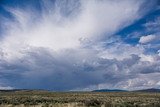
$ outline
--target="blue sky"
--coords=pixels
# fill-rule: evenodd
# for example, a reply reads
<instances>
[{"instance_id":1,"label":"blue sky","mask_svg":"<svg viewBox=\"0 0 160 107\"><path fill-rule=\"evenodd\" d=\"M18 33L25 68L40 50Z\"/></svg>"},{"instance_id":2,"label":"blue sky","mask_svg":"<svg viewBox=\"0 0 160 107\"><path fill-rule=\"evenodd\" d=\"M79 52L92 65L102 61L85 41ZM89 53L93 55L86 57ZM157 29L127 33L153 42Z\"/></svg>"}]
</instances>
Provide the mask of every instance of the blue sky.
<instances>
[{"instance_id":1,"label":"blue sky","mask_svg":"<svg viewBox=\"0 0 160 107\"><path fill-rule=\"evenodd\" d=\"M159 0L99 0L19 0L1 0L0 3L0 89L19 89L23 88L28 89L43 89L59 91L79 90L108 89L125 89L129 90L149 88L160 88L160 78L159 80L160 72L160 4Z\"/></svg>"}]
</instances>

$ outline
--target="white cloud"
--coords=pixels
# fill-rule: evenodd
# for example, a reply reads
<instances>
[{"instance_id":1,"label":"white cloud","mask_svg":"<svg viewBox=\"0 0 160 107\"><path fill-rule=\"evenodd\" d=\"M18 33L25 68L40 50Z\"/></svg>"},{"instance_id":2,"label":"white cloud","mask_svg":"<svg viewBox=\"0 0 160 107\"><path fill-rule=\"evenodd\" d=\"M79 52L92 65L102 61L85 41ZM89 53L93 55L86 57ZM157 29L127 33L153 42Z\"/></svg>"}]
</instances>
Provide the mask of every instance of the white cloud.
<instances>
[{"instance_id":1,"label":"white cloud","mask_svg":"<svg viewBox=\"0 0 160 107\"><path fill-rule=\"evenodd\" d=\"M0 90L8 90L13 89L13 87L7 86L8 87L4 87L0 86Z\"/></svg>"},{"instance_id":2,"label":"white cloud","mask_svg":"<svg viewBox=\"0 0 160 107\"><path fill-rule=\"evenodd\" d=\"M45 2L44 7L45 5L45 14L43 11L40 17L33 8L29 9L11 8L6 9L14 16L16 21L11 21L3 22L8 24L5 36L1 42L1 47L4 47L6 51L9 51L8 54L11 52L11 57L18 56L20 55L17 52L24 46L27 45L38 47L45 47L50 48L57 51L62 49L69 48L77 48L81 46L79 39L84 38L95 41L99 40L103 38L104 34L109 36L119 30L132 23L136 20L140 18L143 14L139 12L140 8L143 3L142 1L134 0L136 1L125 0L120 2L114 1L109 1L88 0L90 1L81 0L78 2L73 0L68 3L68 6L65 6L64 1L57 1L54 9L53 7L54 3L49 3ZM68 16L64 14L68 10L72 12ZM79 9L69 8L74 5ZM35 21L32 20L36 18L41 18Z\"/></svg>"},{"instance_id":3,"label":"white cloud","mask_svg":"<svg viewBox=\"0 0 160 107\"><path fill-rule=\"evenodd\" d=\"M154 35L149 35L145 36L142 36L139 41L139 43L142 43L143 44L151 42L157 39L158 38L160 38L158 36Z\"/></svg>"},{"instance_id":4,"label":"white cloud","mask_svg":"<svg viewBox=\"0 0 160 107\"><path fill-rule=\"evenodd\" d=\"M159 56L160 56L160 50L157 51Z\"/></svg>"},{"instance_id":5,"label":"white cloud","mask_svg":"<svg viewBox=\"0 0 160 107\"><path fill-rule=\"evenodd\" d=\"M145 49L141 46L139 45L133 46L129 44L122 43L119 43L112 45L109 47L105 48L102 50L101 51L99 54L99 55L101 58L112 59L122 60L126 58L131 58L132 55L135 54L133 55L138 55L138 56L142 54L143 54Z\"/></svg>"}]
</instances>

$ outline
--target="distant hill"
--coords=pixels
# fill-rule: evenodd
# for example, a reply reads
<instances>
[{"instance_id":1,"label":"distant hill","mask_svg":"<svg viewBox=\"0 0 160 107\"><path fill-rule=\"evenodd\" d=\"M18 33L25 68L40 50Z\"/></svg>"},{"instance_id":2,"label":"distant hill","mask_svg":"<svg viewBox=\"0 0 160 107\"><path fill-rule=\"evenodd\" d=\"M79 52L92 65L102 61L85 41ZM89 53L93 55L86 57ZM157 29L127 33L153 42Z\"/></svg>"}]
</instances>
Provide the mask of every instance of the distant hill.
<instances>
[{"instance_id":1,"label":"distant hill","mask_svg":"<svg viewBox=\"0 0 160 107\"><path fill-rule=\"evenodd\" d=\"M135 92L160 92L160 89L152 88L148 89L138 90L132 91Z\"/></svg>"},{"instance_id":2,"label":"distant hill","mask_svg":"<svg viewBox=\"0 0 160 107\"><path fill-rule=\"evenodd\" d=\"M131 91L118 89L104 89L94 90L90 92L159 92L160 94L160 89L152 88L148 89L136 90ZM40 89L17 89L5 90L1 90L0 88L0 92L52 92L52 91ZM53 92L55 92L54 90Z\"/></svg>"},{"instance_id":3,"label":"distant hill","mask_svg":"<svg viewBox=\"0 0 160 107\"><path fill-rule=\"evenodd\" d=\"M114 89L102 89L98 90L94 90L91 92L127 92L127 90Z\"/></svg>"},{"instance_id":4,"label":"distant hill","mask_svg":"<svg viewBox=\"0 0 160 107\"><path fill-rule=\"evenodd\" d=\"M136 90L131 91L118 89L106 89L94 90L91 92L160 92L160 89L152 88L148 89Z\"/></svg>"}]
</instances>

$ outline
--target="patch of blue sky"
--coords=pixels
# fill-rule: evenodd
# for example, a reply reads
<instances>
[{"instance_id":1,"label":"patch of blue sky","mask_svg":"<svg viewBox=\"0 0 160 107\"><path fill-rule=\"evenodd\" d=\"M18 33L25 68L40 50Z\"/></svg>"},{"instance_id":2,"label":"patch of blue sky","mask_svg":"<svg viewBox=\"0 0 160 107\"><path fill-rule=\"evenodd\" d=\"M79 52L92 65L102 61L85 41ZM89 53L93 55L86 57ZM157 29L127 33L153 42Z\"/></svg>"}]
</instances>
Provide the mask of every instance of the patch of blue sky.
<instances>
[{"instance_id":1,"label":"patch of blue sky","mask_svg":"<svg viewBox=\"0 0 160 107\"><path fill-rule=\"evenodd\" d=\"M13 1L9 0L1 0L0 3L2 5L8 6L11 7L16 7L23 8L29 6L27 5L32 6L39 8L40 6L40 0L11 0Z\"/></svg>"},{"instance_id":2,"label":"patch of blue sky","mask_svg":"<svg viewBox=\"0 0 160 107\"><path fill-rule=\"evenodd\" d=\"M141 36L148 35L153 33L157 33L155 32L151 30L152 31L147 31L145 26L143 26L145 23L153 21L158 17L160 16L160 9L153 11L148 14L141 19L137 21L131 25L123 29L117 33L115 34L121 37L124 42L131 44L133 44L133 45L138 43L139 41L139 37Z\"/></svg>"},{"instance_id":3,"label":"patch of blue sky","mask_svg":"<svg viewBox=\"0 0 160 107\"><path fill-rule=\"evenodd\" d=\"M41 10L41 1L39 0L13 0L11 3L11 0L1 0L0 3L0 15L2 15L7 18L11 18L12 20L13 17L11 15L5 8L9 8L7 7L12 8L28 9L26 8L30 7L31 10L37 11L37 14L39 12L40 14Z\"/></svg>"},{"instance_id":4,"label":"patch of blue sky","mask_svg":"<svg viewBox=\"0 0 160 107\"><path fill-rule=\"evenodd\" d=\"M143 53L151 55L158 54L158 50L160 49L160 45L154 44L150 44L146 45L142 45L145 47L145 52Z\"/></svg>"}]
</instances>

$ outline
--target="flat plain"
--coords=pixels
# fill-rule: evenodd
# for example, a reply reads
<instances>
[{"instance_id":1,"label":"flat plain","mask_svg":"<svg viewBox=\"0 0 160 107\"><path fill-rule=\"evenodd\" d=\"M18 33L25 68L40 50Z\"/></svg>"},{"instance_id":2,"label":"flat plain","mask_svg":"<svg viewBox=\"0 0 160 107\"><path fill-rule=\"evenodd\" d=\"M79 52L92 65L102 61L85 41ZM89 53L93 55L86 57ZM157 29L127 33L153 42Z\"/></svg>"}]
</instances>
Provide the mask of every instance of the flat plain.
<instances>
[{"instance_id":1,"label":"flat plain","mask_svg":"<svg viewBox=\"0 0 160 107\"><path fill-rule=\"evenodd\" d=\"M19 91L0 91L0 107L160 107L160 93L138 92L57 92L30 90L23 90Z\"/></svg>"}]
</instances>

